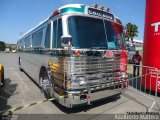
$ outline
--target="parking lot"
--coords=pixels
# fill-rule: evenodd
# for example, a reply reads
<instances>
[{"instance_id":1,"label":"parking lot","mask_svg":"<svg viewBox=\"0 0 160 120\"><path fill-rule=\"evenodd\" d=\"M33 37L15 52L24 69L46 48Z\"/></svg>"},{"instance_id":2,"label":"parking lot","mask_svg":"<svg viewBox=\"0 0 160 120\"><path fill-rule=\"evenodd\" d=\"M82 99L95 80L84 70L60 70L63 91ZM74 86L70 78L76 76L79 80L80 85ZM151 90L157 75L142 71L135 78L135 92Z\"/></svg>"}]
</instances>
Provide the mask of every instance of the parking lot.
<instances>
[{"instance_id":1,"label":"parking lot","mask_svg":"<svg viewBox=\"0 0 160 120\"><path fill-rule=\"evenodd\" d=\"M64 107L53 101L48 101L30 106L24 108L16 111L13 113L18 114L66 114L64 113L71 114L98 114L96 115L103 114L118 114L130 112L146 112L146 107L152 104L154 102L152 101L146 97L136 93L134 87L129 90L125 91L125 94L120 95L120 97L112 98L109 99L101 102L96 103L91 106L87 106L74 109L68 109ZM6 110L17 107L22 106L36 102L42 101L45 100L45 96L41 92L39 88L27 74L19 71L17 60L17 53L0 53L0 63L3 64L5 71L5 87L0 89L0 111ZM153 107L152 111L156 112L160 112L157 106ZM157 101L159 101L160 103L160 97L157 97ZM145 94L148 96L153 97L155 96Z\"/></svg>"}]
</instances>

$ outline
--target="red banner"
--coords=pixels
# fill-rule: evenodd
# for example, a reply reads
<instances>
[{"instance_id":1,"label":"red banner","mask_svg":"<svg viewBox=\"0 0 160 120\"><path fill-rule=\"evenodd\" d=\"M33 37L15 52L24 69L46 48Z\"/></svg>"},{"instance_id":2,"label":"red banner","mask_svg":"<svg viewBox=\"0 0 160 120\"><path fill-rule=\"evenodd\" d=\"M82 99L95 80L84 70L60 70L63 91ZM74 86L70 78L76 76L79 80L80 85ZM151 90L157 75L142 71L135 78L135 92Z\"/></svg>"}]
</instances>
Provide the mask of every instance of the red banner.
<instances>
[{"instance_id":1,"label":"red banner","mask_svg":"<svg viewBox=\"0 0 160 120\"><path fill-rule=\"evenodd\" d=\"M160 69L160 0L146 0L146 6L145 21L144 38L143 56L143 65L145 66L149 66L154 67ZM151 87L150 89L149 76L146 81L146 88L155 91L156 82L155 78L151 78L152 80ZM143 69L143 75L148 74L145 72L147 71ZM143 86L145 86L144 83L144 79L143 77L142 82ZM158 91L160 92L160 88Z\"/></svg>"}]
</instances>

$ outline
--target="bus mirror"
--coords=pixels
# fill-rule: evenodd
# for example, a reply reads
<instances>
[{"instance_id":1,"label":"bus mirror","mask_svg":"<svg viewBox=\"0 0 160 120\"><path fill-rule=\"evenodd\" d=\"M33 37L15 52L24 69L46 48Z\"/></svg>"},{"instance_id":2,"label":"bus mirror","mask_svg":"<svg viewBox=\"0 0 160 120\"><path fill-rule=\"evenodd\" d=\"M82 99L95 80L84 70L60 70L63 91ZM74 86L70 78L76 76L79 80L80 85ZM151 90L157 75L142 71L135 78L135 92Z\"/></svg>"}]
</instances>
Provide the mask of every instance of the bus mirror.
<instances>
[{"instance_id":1,"label":"bus mirror","mask_svg":"<svg viewBox=\"0 0 160 120\"><path fill-rule=\"evenodd\" d=\"M68 48L72 46L72 37L70 36L62 36L61 39L61 46L64 48Z\"/></svg>"}]
</instances>

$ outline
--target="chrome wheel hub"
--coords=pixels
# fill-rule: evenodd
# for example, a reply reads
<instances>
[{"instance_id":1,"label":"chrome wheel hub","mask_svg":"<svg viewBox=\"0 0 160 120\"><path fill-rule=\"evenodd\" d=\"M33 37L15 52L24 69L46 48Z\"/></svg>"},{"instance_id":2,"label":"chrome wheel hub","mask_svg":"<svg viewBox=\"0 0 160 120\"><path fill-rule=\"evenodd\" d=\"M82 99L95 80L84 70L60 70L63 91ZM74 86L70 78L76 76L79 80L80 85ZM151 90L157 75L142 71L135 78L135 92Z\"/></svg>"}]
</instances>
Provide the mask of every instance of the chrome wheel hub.
<instances>
[{"instance_id":1,"label":"chrome wheel hub","mask_svg":"<svg viewBox=\"0 0 160 120\"><path fill-rule=\"evenodd\" d=\"M50 88L50 84L49 81L47 77L43 78L42 79L42 83L41 83L43 90L47 92L47 90L48 92Z\"/></svg>"}]
</instances>

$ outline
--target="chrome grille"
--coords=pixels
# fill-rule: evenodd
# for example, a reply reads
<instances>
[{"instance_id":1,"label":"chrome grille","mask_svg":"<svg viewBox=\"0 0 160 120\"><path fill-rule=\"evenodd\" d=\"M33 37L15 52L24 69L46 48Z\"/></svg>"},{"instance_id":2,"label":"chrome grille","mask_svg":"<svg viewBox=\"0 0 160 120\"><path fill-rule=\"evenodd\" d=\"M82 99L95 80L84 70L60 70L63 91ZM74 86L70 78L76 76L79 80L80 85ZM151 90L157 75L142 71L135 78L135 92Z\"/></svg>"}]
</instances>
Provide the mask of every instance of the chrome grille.
<instances>
[{"instance_id":1,"label":"chrome grille","mask_svg":"<svg viewBox=\"0 0 160 120\"><path fill-rule=\"evenodd\" d=\"M70 57L72 58L67 58L66 62L65 63L65 70L67 74L67 75L72 74L85 74L102 73L107 72L120 71L120 63L119 59L121 58L108 59L99 57Z\"/></svg>"}]
</instances>

